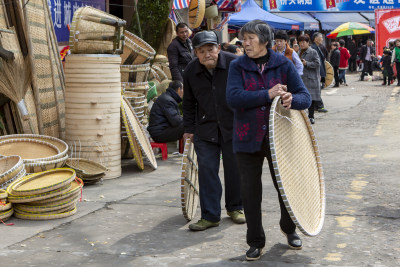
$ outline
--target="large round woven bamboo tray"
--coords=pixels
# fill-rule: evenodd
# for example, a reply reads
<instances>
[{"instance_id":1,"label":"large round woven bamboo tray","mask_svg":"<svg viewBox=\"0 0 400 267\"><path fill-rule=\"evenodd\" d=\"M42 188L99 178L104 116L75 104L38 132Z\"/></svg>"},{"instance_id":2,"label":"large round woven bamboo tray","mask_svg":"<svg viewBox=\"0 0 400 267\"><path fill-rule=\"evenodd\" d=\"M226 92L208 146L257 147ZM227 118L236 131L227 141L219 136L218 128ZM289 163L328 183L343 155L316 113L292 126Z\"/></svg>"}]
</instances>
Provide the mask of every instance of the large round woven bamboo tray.
<instances>
[{"instance_id":1,"label":"large round woven bamboo tray","mask_svg":"<svg viewBox=\"0 0 400 267\"><path fill-rule=\"evenodd\" d=\"M51 198L62 194L67 192L72 189L71 188L71 184L62 187L55 190L44 193L34 195L22 196L17 196L11 195L9 190L8 189L8 188L14 184L9 184L11 185L7 188L8 195L9 193L8 200L9 202L14 203L24 203L36 201ZM20 180L15 181L19 183Z\"/></svg>"},{"instance_id":2,"label":"large round woven bamboo tray","mask_svg":"<svg viewBox=\"0 0 400 267\"><path fill-rule=\"evenodd\" d=\"M142 170L144 169L144 165L141 147L140 146L138 142L138 138L133 128L132 122L131 120L135 118L129 118L128 113L126 109L129 104L130 103L125 103L125 102L122 98L121 105L121 111L124 125L126 130L129 143L134 158L139 169ZM154 156L154 151L153 154Z\"/></svg>"},{"instance_id":3,"label":"large round woven bamboo tray","mask_svg":"<svg viewBox=\"0 0 400 267\"><path fill-rule=\"evenodd\" d=\"M27 173L36 173L46 171L52 169L60 168L64 166L65 164L65 162L68 157L68 155L67 155L62 158L57 159L50 161L36 161L32 163L25 163L25 169Z\"/></svg>"},{"instance_id":4,"label":"large round woven bamboo tray","mask_svg":"<svg viewBox=\"0 0 400 267\"><path fill-rule=\"evenodd\" d=\"M130 32L125 30L125 45L123 53L121 56L123 65L133 65L144 64L150 62L154 57L156 53L154 49L147 43L143 40L137 36Z\"/></svg>"},{"instance_id":5,"label":"large round woven bamboo tray","mask_svg":"<svg viewBox=\"0 0 400 267\"><path fill-rule=\"evenodd\" d=\"M83 178L95 176L103 174L107 171L107 168L101 164L87 159L81 158L69 158L66 163L67 166L75 170L80 178Z\"/></svg>"},{"instance_id":6,"label":"large round woven bamboo tray","mask_svg":"<svg viewBox=\"0 0 400 267\"><path fill-rule=\"evenodd\" d=\"M199 192L198 169L197 156L195 152L193 143L190 139L186 139L182 160L181 175L181 201L182 211L185 218L190 221L194 218L197 211L199 200Z\"/></svg>"},{"instance_id":7,"label":"large round woven bamboo tray","mask_svg":"<svg viewBox=\"0 0 400 267\"><path fill-rule=\"evenodd\" d=\"M4 156L17 155L23 159L24 163L28 163L38 161L48 161L53 160L58 158L60 153L59 149L54 145L47 142L41 141L34 139L11 139L0 141L0 155Z\"/></svg>"},{"instance_id":8,"label":"large round woven bamboo tray","mask_svg":"<svg viewBox=\"0 0 400 267\"><path fill-rule=\"evenodd\" d=\"M17 175L24 167L23 165L24 165L22 158L18 156L10 156L6 157L0 158L0 188L1 188L3 184L7 182ZM1 198L1 192L0 194L0 200Z\"/></svg>"},{"instance_id":9,"label":"large round woven bamboo tray","mask_svg":"<svg viewBox=\"0 0 400 267\"><path fill-rule=\"evenodd\" d=\"M280 193L287 209L293 221L297 226L305 235L314 236L318 234L321 230L323 225L325 212L325 193L324 180L316 138L307 115L304 111L300 111L291 109L287 110L281 105L280 97L276 97L271 106L269 121L269 137L272 159L276 178L279 188Z\"/></svg>"},{"instance_id":10,"label":"large round woven bamboo tray","mask_svg":"<svg viewBox=\"0 0 400 267\"><path fill-rule=\"evenodd\" d=\"M68 168L60 168L56 169L50 170L44 172L32 174L27 176L23 179L13 185L7 189L9 193L15 196L25 196L39 194L47 192L52 191L65 186L71 183L75 179L76 175L75 170Z\"/></svg>"},{"instance_id":11,"label":"large round woven bamboo tray","mask_svg":"<svg viewBox=\"0 0 400 267\"><path fill-rule=\"evenodd\" d=\"M49 198L41 200L35 201L28 203L31 205L36 205L40 206L47 205L54 205L58 203L64 202L65 199L70 199L81 195L83 184L83 183L82 179L76 177L76 179L75 180L71 182L71 189L66 192L56 196Z\"/></svg>"},{"instance_id":12,"label":"large round woven bamboo tray","mask_svg":"<svg viewBox=\"0 0 400 267\"><path fill-rule=\"evenodd\" d=\"M72 20L70 34L70 40L69 38L71 52L77 54L92 54L96 53L117 54L121 54L123 50L124 41L124 28L126 24L126 21L102 11L91 7L87 6L78 9L75 12Z\"/></svg>"},{"instance_id":13,"label":"large round woven bamboo tray","mask_svg":"<svg viewBox=\"0 0 400 267\"><path fill-rule=\"evenodd\" d=\"M5 189L9 186L8 185L17 180L25 176L26 174L26 167L27 166L23 165L19 168L17 169L20 171L13 176L7 181L1 184L0 185L0 189Z\"/></svg>"},{"instance_id":14,"label":"large round woven bamboo tray","mask_svg":"<svg viewBox=\"0 0 400 267\"><path fill-rule=\"evenodd\" d=\"M74 195L73 197L64 199L60 201L57 201L53 203L51 203L40 205L18 204L14 204L13 207L16 211L26 213L36 213L40 214L49 213L60 213L60 210L63 209L71 210L72 205L73 206L77 204L75 203L80 199L80 195Z\"/></svg>"},{"instance_id":15,"label":"large round woven bamboo tray","mask_svg":"<svg viewBox=\"0 0 400 267\"><path fill-rule=\"evenodd\" d=\"M194 28L198 28L201 24L204 18L205 10L205 0L191 0L189 6L189 27Z\"/></svg>"},{"instance_id":16,"label":"large round woven bamboo tray","mask_svg":"<svg viewBox=\"0 0 400 267\"><path fill-rule=\"evenodd\" d=\"M130 65L121 65L120 72L121 70L121 82L145 82L147 81L150 70L150 63L146 63L148 64Z\"/></svg>"},{"instance_id":17,"label":"large round woven bamboo tray","mask_svg":"<svg viewBox=\"0 0 400 267\"><path fill-rule=\"evenodd\" d=\"M28 139L32 139L47 142L54 145L58 148L60 152L58 155L59 158L64 157L68 151L68 146L63 140L50 136L43 135L29 134L15 134L13 135L8 135L2 136L0 137L0 141L14 139L21 139L19 138Z\"/></svg>"},{"instance_id":18,"label":"large round woven bamboo tray","mask_svg":"<svg viewBox=\"0 0 400 267\"><path fill-rule=\"evenodd\" d=\"M5 221L7 220L13 215L14 211L13 209L9 209L9 210L1 212L0 213L0 220Z\"/></svg>"},{"instance_id":19,"label":"large round woven bamboo tray","mask_svg":"<svg viewBox=\"0 0 400 267\"><path fill-rule=\"evenodd\" d=\"M50 214L43 215L35 214L34 215L24 214L17 212L14 213L14 216L20 219L33 220L45 220L58 219L67 217L71 216L75 214L77 210L76 207L72 209L72 210L60 213Z\"/></svg>"},{"instance_id":20,"label":"large round woven bamboo tray","mask_svg":"<svg viewBox=\"0 0 400 267\"><path fill-rule=\"evenodd\" d=\"M332 65L327 61L325 61L326 74L325 81L325 87L327 87L331 85L333 81L334 77L334 71Z\"/></svg>"},{"instance_id":21,"label":"large round woven bamboo tray","mask_svg":"<svg viewBox=\"0 0 400 267\"><path fill-rule=\"evenodd\" d=\"M69 211L75 208L76 208L76 202L72 202L68 203L61 208L55 207L52 208L48 207L48 210L44 210L36 209L35 207L31 208L29 205L25 205L21 208L18 204L14 204L13 207L15 213L18 213L22 215L47 215L58 214Z\"/></svg>"},{"instance_id":22,"label":"large round woven bamboo tray","mask_svg":"<svg viewBox=\"0 0 400 267\"><path fill-rule=\"evenodd\" d=\"M12 204L10 203L8 203L0 202L0 211L4 211L8 210L12 208Z\"/></svg>"}]
</instances>

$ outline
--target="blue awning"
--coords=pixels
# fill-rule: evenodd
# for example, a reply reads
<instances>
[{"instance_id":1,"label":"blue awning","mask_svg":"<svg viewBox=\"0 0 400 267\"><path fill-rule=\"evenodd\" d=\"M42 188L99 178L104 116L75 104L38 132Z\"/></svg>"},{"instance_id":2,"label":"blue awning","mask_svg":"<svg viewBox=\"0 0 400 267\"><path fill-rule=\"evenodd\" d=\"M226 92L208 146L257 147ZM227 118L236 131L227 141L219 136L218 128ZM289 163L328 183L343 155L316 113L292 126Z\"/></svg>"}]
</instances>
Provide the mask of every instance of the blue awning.
<instances>
[{"instance_id":1,"label":"blue awning","mask_svg":"<svg viewBox=\"0 0 400 267\"><path fill-rule=\"evenodd\" d=\"M306 13L294 12L273 12L273 14L286 18L302 22L304 22L304 30L314 30L318 31L319 29L319 22L311 16Z\"/></svg>"},{"instance_id":2,"label":"blue awning","mask_svg":"<svg viewBox=\"0 0 400 267\"><path fill-rule=\"evenodd\" d=\"M312 16L321 22L321 24L322 30L326 30L330 31L335 29L342 24L348 22L358 22L363 23L369 25L369 21L368 21L358 13L342 12L341 13L333 12L327 13L321 12L319 13L311 13Z\"/></svg>"},{"instance_id":3,"label":"blue awning","mask_svg":"<svg viewBox=\"0 0 400 267\"><path fill-rule=\"evenodd\" d=\"M229 24L229 28L234 29L240 28L250 21L257 19L261 20L269 24L272 28L276 29L289 30L304 30L304 23L302 22L285 18L275 15L264 10L253 0L248 0L242 5L242 9L240 12L232 14L228 23Z\"/></svg>"},{"instance_id":4,"label":"blue awning","mask_svg":"<svg viewBox=\"0 0 400 267\"><path fill-rule=\"evenodd\" d=\"M370 26L375 28L375 13L373 12L361 12L360 14L368 19L369 23L369 27Z\"/></svg>"}]
</instances>

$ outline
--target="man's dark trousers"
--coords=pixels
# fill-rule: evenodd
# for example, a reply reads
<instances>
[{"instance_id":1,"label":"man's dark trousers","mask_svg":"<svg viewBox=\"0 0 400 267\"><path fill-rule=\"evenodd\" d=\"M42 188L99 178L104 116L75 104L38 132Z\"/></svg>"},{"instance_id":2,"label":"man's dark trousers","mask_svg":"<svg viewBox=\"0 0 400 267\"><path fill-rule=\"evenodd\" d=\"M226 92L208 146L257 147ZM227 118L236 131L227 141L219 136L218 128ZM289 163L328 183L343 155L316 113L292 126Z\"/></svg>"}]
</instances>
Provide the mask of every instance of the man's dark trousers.
<instances>
[{"instance_id":1,"label":"man's dark trousers","mask_svg":"<svg viewBox=\"0 0 400 267\"><path fill-rule=\"evenodd\" d=\"M242 203L240 193L240 177L235 156L232 149L232 140L225 142L220 134L218 143L206 141L199 138L195 135L194 138L194 145L197 156L199 172L198 174L199 178L200 192L201 218L214 222L220 221L221 215L221 205L222 187L219 175L218 176L220 166L221 152L223 161L225 186L225 207L228 212L238 210L242 210Z\"/></svg>"},{"instance_id":2,"label":"man's dark trousers","mask_svg":"<svg viewBox=\"0 0 400 267\"><path fill-rule=\"evenodd\" d=\"M372 75L372 61L363 61L364 65L364 68L363 68L361 76L361 80L363 80L366 73L368 73L371 77Z\"/></svg>"},{"instance_id":3,"label":"man's dark trousers","mask_svg":"<svg viewBox=\"0 0 400 267\"><path fill-rule=\"evenodd\" d=\"M339 86L339 68L338 66L334 66L333 68L334 70L334 74L335 86Z\"/></svg>"},{"instance_id":4,"label":"man's dark trousers","mask_svg":"<svg viewBox=\"0 0 400 267\"><path fill-rule=\"evenodd\" d=\"M296 230L296 226L293 222L285 206L282 198L280 194L273 167L269 144L268 135L264 139L261 150L255 153L246 153L240 152L236 153L239 165L239 169L241 174L242 192L242 197L247 226L247 244L252 247L263 248L265 245L265 234L262 225L262 214L261 210L262 194L262 168L265 157L267 158L271 175L275 188L278 193L281 215L280 224L281 230L287 234L291 234Z\"/></svg>"}]
</instances>

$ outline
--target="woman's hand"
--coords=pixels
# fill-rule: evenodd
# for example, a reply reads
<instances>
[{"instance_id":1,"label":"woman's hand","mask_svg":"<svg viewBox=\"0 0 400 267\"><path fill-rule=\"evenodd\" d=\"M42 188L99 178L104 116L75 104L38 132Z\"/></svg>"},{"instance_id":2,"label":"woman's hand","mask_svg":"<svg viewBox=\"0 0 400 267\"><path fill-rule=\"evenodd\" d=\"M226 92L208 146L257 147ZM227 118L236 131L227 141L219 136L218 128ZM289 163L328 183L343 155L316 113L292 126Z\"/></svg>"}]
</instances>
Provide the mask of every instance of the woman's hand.
<instances>
[{"instance_id":1,"label":"woman's hand","mask_svg":"<svg viewBox=\"0 0 400 267\"><path fill-rule=\"evenodd\" d=\"M284 106L286 110L290 109L292 100L293 98L292 99L292 94L289 92L284 92L280 95L281 97L282 105Z\"/></svg>"},{"instance_id":2,"label":"woman's hand","mask_svg":"<svg viewBox=\"0 0 400 267\"><path fill-rule=\"evenodd\" d=\"M281 96L281 94L287 92L287 86L282 84L278 83L270 89L269 89L268 93L271 100L272 100L277 96Z\"/></svg>"}]
</instances>

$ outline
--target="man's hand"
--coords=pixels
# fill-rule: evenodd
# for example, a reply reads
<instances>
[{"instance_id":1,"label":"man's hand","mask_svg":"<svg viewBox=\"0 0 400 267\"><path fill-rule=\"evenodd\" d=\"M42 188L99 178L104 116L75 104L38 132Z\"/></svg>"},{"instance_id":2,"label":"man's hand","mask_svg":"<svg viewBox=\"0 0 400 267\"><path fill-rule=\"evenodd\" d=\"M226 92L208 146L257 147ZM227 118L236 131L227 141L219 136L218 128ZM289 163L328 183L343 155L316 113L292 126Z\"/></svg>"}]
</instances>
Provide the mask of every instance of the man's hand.
<instances>
[{"instance_id":1,"label":"man's hand","mask_svg":"<svg viewBox=\"0 0 400 267\"><path fill-rule=\"evenodd\" d=\"M292 99L292 94L289 92L284 92L279 96L281 96L282 104L285 108L286 110L290 109L292 100L293 98Z\"/></svg>"},{"instance_id":2,"label":"man's hand","mask_svg":"<svg viewBox=\"0 0 400 267\"><path fill-rule=\"evenodd\" d=\"M287 92L287 86L282 84L278 83L270 89L269 89L268 93L271 100L275 98L277 96L279 96L285 92Z\"/></svg>"},{"instance_id":3,"label":"man's hand","mask_svg":"<svg viewBox=\"0 0 400 267\"><path fill-rule=\"evenodd\" d=\"M185 143L187 141L185 140L189 138L193 143L194 134L192 133L184 133L183 138Z\"/></svg>"}]
</instances>

